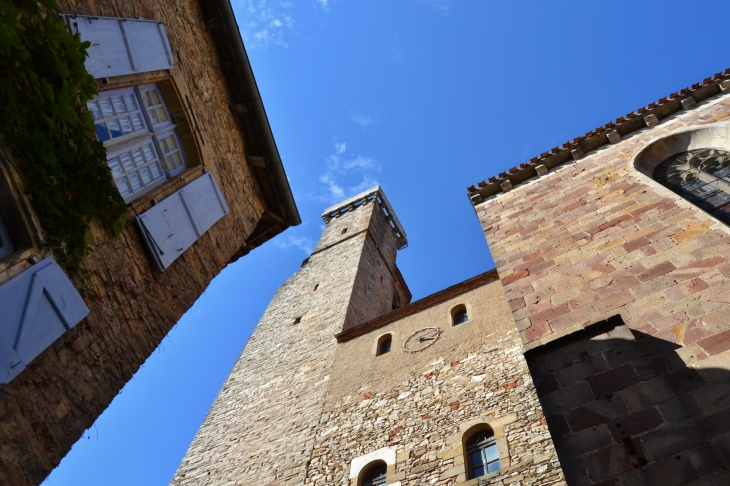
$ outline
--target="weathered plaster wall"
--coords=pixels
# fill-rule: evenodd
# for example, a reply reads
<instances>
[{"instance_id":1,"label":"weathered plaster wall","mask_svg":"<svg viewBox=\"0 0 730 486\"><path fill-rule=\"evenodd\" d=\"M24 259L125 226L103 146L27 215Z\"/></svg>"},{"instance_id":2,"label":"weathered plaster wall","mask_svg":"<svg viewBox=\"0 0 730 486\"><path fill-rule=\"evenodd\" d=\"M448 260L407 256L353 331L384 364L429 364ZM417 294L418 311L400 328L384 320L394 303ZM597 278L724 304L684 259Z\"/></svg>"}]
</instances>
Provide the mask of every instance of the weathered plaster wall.
<instances>
[{"instance_id":1,"label":"weathered plaster wall","mask_svg":"<svg viewBox=\"0 0 730 486\"><path fill-rule=\"evenodd\" d=\"M349 475L352 460L385 448L392 449L395 461L388 471L388 485L512 484L535 485L564 484L553 445L521 349L521 343L498 281L453 297L339 345L329 383L326 402L315 436L315 450L304 485L350 485L358 482ZM483 422L491 423L498 441L502 470L488 477L466 481L462 440L468 428ZM435 344L417 353L406 353L400 345L415 331L428 326L441 328L443 332ZM466 303L471 310L470 321L454 327L450 324L449 309L459 303ZM393 350L386 354L374 357L374 344L382 333L393 333Z\"/></svg>"},{"instance_id":2,"label":"weathered plaster wall","mask_svg":"<svg viewBox=\"0 0 730 486\"><path fill-rule=\"evenodd\" d=\"M0 390L0 484L24 485L40 483L109 403L177 321L246 241L265 209L244 157L246 142L229 107L228 88L218 66L218 57L195 1L168 2L150 1L60 1L62 11L106 16L139 17L164 20L177 65L171 75L184 99L189 99L200 127L199 140L205 169L214 174L231 211L207 232L168 269L162 274L150 263L134 224L129 224L119 239L113 239L97 227L92 228L91 241L94 251L82 264L89 274L84 298L91 311L87 319L60 338L9 384ZM153 198L160 199L202 174L203 166L191 169L136 201L129 209L128 220L149 207ZM0 279L7 280L32 264L26 259L30 253L41 254L36 247L0 270ZM167 73L157 73L129 82L153 81L166 78ZM78 288L85 287L77 280Z\"/></svg>"},{"instance_id":3,"label":"weathered plaster wall","mask_svg":"<svg viewBox=\"0 0 730 486\"><path fill-rule=\"evenodd\" d=\"M394 283L384 266L395 264L395 238L378 205L371 202L332 220L327 226L316 250L300 270L278 290L215 401L172 481L173 485L259 484L295 485L304 482L307 465L311 459L323 401L336 349L335 336L348 321L355 325L390 307ZM375 243L394 260L377 262ZM359 284L360 279L379 284L374 287ZM349 310L354 307L360 309L356 314Z\"/></svg>"},{"instance_id":4,"label":"weathered plaster wall","mask_svg":"<svg viewBox=\"0 0 730 486\"><path fill-rule=\"evenodd\" d=\"M677 132L726 120L730 112L730 99L724 95L698 105L696 109L665 119L656 127L643 129L614 145L605 146L582 159L479 204L476 208L526 349L536 348L617 313L629 327L663 345L650 346L645 352L685 406L694 429L667 431L666 440L685 443L687 452L693 445L693 433L699 428L725 466L730 466L730 430L727 379L730 351L730 289L728 260L730 237L726 226L636 170L631 160L652 141ZM671 484L687 484L691 479L679 474Z\"/></svg>"}]
</instances>

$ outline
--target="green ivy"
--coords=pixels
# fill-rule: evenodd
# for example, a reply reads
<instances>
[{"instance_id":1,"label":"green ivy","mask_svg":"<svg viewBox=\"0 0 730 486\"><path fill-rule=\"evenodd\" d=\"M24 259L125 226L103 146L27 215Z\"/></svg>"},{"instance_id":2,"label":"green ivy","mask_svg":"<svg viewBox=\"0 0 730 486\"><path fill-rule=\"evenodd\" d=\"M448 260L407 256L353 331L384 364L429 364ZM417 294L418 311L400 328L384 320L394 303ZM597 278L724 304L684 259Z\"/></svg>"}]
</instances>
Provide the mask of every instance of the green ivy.
<instances>
[{"instance_id":1,"label":"green ivy","mask_svg":"<svg viewBox=\"0 0 730 486\"><path fill-rule=\"evenodd\" d=\"M89 233L92 221L97 220L117 237L126 223L126 205L114 185L106 161L106 151L94 134L94 124L85 103L97 93L97 84L85 68L86 50L91 43L81 41L78 34L71 34L58 16L59 9L54 0L0 0L0 130L18 157L24 188L30 199L45 234L45 243L53 252L60 264L70 273L79 272L82 257L91 251Z\"/></svg>"}]
</instances>

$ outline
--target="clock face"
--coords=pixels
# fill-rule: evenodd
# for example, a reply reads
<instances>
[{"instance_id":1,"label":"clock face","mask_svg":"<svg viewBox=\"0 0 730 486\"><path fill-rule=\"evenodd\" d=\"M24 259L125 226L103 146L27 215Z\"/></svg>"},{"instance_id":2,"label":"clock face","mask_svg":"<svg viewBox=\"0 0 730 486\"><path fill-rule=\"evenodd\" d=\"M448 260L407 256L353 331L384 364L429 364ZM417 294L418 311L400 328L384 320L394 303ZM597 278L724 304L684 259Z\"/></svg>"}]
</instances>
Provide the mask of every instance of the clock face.
<instances>
[{"instance_id":1,"label":"clock face","mask_svg":"<svg viewBox=\"0 0 730 486\"><path fill-rule=\"evenodd\" d=\"M426 327L415 332L404 341L403 346L404 351L409 352L417 352L427 348L436 342L440 336L441 333L441 329L434 327Z\"/></svg>"}]
</instances>

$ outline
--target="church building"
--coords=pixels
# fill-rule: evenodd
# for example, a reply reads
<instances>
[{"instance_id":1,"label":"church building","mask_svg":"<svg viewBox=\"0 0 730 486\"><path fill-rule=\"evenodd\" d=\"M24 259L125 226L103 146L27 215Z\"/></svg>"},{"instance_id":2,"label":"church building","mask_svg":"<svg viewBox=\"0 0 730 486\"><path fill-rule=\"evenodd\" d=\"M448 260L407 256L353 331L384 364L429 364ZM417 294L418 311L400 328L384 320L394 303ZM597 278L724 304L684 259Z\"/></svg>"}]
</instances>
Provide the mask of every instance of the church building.
<instances>
[{"instance_id":1,"label":"church building","mask_svg":"<svg viewBox=\"0 0 730 486\"><path fill-rule=\"evenodd\" d=\"M315 250L276 293L216 399L172 481L172 485L363 486L389 485L662 486L730 484L730 197L730 69L622 117L467 189L497 268L414 302L396 263L397 252L408 244L406 233L381 187L374 187L323 212L326 227Z\"/></svg>"}]
</instances>

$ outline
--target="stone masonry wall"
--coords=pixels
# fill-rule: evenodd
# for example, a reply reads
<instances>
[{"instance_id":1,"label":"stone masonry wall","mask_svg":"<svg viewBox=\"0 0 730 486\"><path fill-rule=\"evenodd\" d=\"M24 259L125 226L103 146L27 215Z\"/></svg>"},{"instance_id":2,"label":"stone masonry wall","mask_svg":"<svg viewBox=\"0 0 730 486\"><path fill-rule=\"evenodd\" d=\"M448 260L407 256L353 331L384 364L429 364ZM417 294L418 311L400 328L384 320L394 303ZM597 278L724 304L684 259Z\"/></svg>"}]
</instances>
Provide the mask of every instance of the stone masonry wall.
<instances>
[{"instance_id":1,"label":"stone masonry wall","mask_svg":"<svg viewBox=\"0 0 730 486\"><path fill-rule=\"evenodd\" d=\"M197 0L166 2L155 0L61 0L61 11L105 16L138 17L164 20L176 64L170 76L163 72L141 76L137 81L154 82L171 76L185 101L191 102L205 145L201 145L204 168L214 175L231 210L162 274L149 260L136 228L131 222L117 240L94 225L90 243L95 251L82 262L88 273L88 287L76 280L77 287L85 288L84 299L90 310L88 318L69 331L30 364L17 378L0 390L0 485L38 485L106 407L184 313L245 243L265 209L257 185L245 161L246 143L235 115L231 113L227 84L218 65L218 56L200 13ZM160 199L203 174L203 165L187 171L137 200L129 207L128 218L132 222L137 214L149 208L153 198ZM12 267L0 269L0 281L5 281L31 265L28 256L45 257L37 248L26 252Z\"/></svg>"},{"instance_id":2,"label":"stone masonry wall","mask_svg":"<svg viewBox=\"0 0 730 486\"><path fill-rule=\"evenodd\" d=\"M640 485L663 486L697 481L701 484L728 484L730 476L696 424L689 419L690 413L685 406L687 375L663 375L650 358L653 347L667 346L664 342L645 335L637 341L618 316L530 351L526 356L562 467L570 485Z\"/></svg>"},{"instance_id":3,"label":"stone masonry wall","mask_svg":"<svg viewBox=\"0 0 730 486\"><path fill-rule=\"evenodd\" d=\"M364 292L357 290L360 278L374 279L373 272L388 275L382 265L394 265L394 261L368 264L363 258L372 242L370 232L381 235L380 245L387 248L396 244L392 231L383 232L377 229L387 224L378 205L370 202L329 222L315 251L302 268L280 287L222 388L172 481L173 485L252 484L287 485L302 484L311 455L324 397L336 348L335 334L342 330L355 302L369 302L373 313L390 306L394 282L389 280L390 290ZM369 315L364 313L353 318L364 319Z\"/></svg>"},{"instance_id":4,"label":"stone masonry wall","mask_svg":"<svg viewBox=\"0 0 730 486\"><path fill-rule=\"evenodd\" d=\"M351 479L350 464L355 459L383 448L392 448L396 462L388 468L388 484L397 485L554 485L565 484L529 372L522 353L521 343L499 283L495 282L457 296L340 344L333 368L325 407L316 430L314 452L304 484L315 486L357 485L357 477ZM493 427L500 452L501 471L481 478L466 481L462 440L470 428L486 422ZM415 331L428 326L442 328L442 335L433 345L417 353L405 353L400 344ZM450 325L449 308L465 302L471 310L469 322L455 326ZM384 332L393 334L392 352L375 357L375 342Z\"/></svg>"},{"instance_id":5,"label":"stone masonry wall","mask_svg":"<svg viewBox=\"0 0 730 486\"><path fill-rule=\"evenodd\" d=\"M692 427L674 430L665 440L687 445L683 454L695 446L697 428L727 469L730 465L730 386L727 382L730 362L730 291L729 236L728 227L636 170L632 159L652 141L691 128L705 126L727 119L730 114L730 99L725 95L697 104L697 108L662 120L658 126L638 131L617 143L587 154L584 158L481 203L476 208L526 350L535 348L617 314L634 332L652 339L647 355L686 408ZM674 475L668 484L686 484L697 478L691 475ZM649 385L642 393L653 394Z\"/></svg>"}]
</instances>

